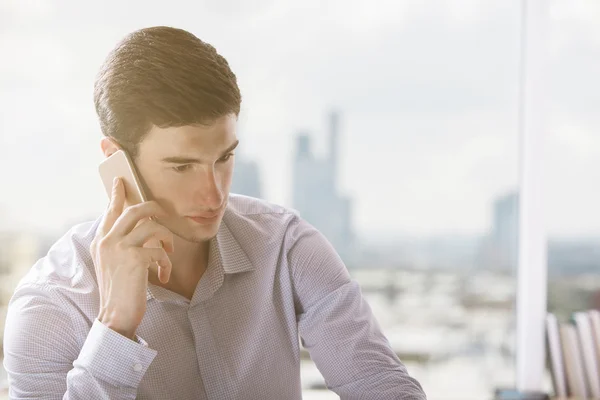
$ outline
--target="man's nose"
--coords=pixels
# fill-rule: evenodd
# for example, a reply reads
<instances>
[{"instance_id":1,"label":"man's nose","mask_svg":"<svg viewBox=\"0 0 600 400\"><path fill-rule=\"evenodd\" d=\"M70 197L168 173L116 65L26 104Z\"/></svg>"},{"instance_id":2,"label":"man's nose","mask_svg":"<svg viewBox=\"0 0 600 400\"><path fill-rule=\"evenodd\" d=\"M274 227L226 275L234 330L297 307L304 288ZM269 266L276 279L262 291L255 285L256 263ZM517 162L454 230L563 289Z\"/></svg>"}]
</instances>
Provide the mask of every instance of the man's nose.
<instances>
[{"instance_id":1,"label":"man's nose","mask_svg":"<svg viewBox=\"0 0 600 400\"><path fill-rule=\"evenodd\" d=\"M218 209L222 205L223 199L223 195L218 180L218 176L215 172L213 167L207 166L200 175L196 184L195 199L207 209L214 210Z\"/></svg>"}]
</instances>

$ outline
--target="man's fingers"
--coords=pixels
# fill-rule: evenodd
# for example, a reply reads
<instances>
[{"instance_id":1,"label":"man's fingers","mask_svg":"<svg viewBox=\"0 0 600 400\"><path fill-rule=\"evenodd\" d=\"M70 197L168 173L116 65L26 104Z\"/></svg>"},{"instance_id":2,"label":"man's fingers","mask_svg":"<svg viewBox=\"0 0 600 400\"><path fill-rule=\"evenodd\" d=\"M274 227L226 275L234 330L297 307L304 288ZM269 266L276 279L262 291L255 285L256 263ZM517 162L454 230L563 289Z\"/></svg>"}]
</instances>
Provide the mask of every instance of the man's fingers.
<instances>
[{"instance_id":1,"label":"man's fingers","mask_svg":"<svg viewBox=\"0 0 600 400\"><path fill-rule=\"evenodd\" d=\"M165 227L154 221L146 219L139 224L126 237L125 242L129 245L137 247L141 247L152 239L158 244L162 243L162 245L167 253L173 252L173 233Z\"/></svg>"},{"instance_id":2,"label":"man's fingers","mask_svg":"<svg viewBox=\"0 0 600 400\"><path fill-rule=\"evenodd\" d=\"M100 233L104 236L110 231L119 217L123 211L125 200L125 196L124 189L121 178L115 177L113 181L113 186L110 199L109 206L101 223L99 227Z\"/></svg>"},{"instance_id":3,"label":"man's fingers","mask_svg":"<svg viewBox=\"0 0 600 400\"><path fill-rule=\"evenodd\" d=\"M136 226L141 221L154 216L163 217L167 217L167 215L160 205L155 201L148 201L146 202L127 207L117 219L111 229L111 233L113 233L118 237L123 237L129 234Z\"/></svg>"},{"instance_id":4,"label":"man's fingers","mask_svg":"<svg viewBox=\"0 0 600 400\"><path fill-rule=\"evenodd\" d=\"M147 262L147 266L148 268L155 263L158 264L158 274L159 280L163 283L167 283L170 277L171 272L172 268L172 264L167 254L164 249L160 248L143 248L141 250L143 255Z\"/></svg>"},{"instance_id":5,"label":"man's fingers","mask_svg":"<svg viewBox=\"0 0 600 400\"><path fill-rule=\"evenodd\" d=\"M170 263L158 262L158 277L160 282L164 284L168 283L172 269L172 264Z\"/></svg>"}]
</instances>

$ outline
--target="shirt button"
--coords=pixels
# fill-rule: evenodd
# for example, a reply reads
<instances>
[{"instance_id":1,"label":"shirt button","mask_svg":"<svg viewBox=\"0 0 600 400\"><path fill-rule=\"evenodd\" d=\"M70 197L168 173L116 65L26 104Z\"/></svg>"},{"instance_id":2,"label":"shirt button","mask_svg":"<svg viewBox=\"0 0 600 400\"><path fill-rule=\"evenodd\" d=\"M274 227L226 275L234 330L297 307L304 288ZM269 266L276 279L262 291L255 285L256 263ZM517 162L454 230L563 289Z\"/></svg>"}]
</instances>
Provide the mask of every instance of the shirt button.
<instances>
[{"instance_id":1,"label":"shirt button","mask_svg":"<svg viewBox=\"0 0 600 400\"><path fill-rule=\"evenodd\" d=\"M133 368L135 372L140 372L143 368L141 364L135 364Z\"/></svg>"}]
</instances>

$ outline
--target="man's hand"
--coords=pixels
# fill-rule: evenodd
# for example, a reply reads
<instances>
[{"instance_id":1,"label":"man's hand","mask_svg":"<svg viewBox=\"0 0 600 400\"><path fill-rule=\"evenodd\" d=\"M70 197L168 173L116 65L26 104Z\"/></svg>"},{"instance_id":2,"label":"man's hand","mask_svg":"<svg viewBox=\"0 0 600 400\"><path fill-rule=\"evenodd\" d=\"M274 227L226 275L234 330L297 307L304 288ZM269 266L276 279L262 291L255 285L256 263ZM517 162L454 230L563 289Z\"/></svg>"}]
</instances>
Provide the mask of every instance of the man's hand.
<instances>
[{"instance_id":1,"label":"man's hand","mask_svg":"<svg viewBox=\"0 0 600 400\"><path fill-rule=\"evenodd\" d=\"M155 217L165 217L165 213L156 202L150 201L125 208L125 188L120 179L115 178L109 208L99 227L90 249L97 275L100 297L100 310L98 318L105 325L132 340L146 310L146 296L148 280L148 268L157 262L159 269L159 280L164 283L168 282L171 273L172 265L166 252L173 252L173 234L167 229L150 218ZM162 241L164 248L150 248L142 246L152 239Z\"/></svg>"}]
</instances>

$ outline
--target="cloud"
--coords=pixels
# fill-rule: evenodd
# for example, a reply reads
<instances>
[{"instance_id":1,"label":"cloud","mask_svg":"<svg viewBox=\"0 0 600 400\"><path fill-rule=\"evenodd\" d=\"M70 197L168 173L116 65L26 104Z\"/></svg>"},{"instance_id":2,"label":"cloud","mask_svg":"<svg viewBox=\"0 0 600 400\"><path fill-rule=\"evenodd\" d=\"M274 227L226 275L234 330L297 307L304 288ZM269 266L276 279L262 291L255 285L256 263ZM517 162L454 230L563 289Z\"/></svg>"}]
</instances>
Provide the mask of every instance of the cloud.
<instances>
[{"instance_id":1,"label":"cloud","mask_svg":"<svg viewBox=\"0 0 600 400\"><path fill-rule=\"evenodd\" d=\"M30 161L4 180L24 194L7 196L3 204L25 219L47 226L101 209L105 202L96 174L99 133L91 99L91 87L95 74L107 53L124 34L144 26L171 25L190 30L213 45L226 56L239 79L244 98L240 127L243 152L259 161L268 199L289 205L292 138L301 129L313 133L319 152L325 150L327 129L326 112L332 107L342 110L342 188L356 197L356 225L364 231L393 230L422 234L441 232L482 232L488 229L492 198L517 185L518 132L517 127L520 2L463 0L450 2L386 1L367 3L361 1L249 2L234 1L170 2L166 12L162 2L107 2L83 5L73 1L35 3L38 11L27 10L14 0L9 3L12 24L0 29L0 50L12 56L0 66L0 104L5 111L0 122L2 144L10 143L12 151L0 164L6 171L22 158ZM595 138L598 122L599 91L595 74L600 57L595 48L599 30L597 6L592 13L554 2L552 87L551 114L560 127L551 131L549 144L556 175L555 184L578 192L580 197L597 199L594 187L572 186L576 176L600 169L591 148L599 144ZM576 233L600 228L600 224L585 217L595 210L591 203L572 211L557 203L552 209L571 218L555 217L554 230ZM44 204L29 202L38 193L46 193ZM34 23L23 25L34 12ZM571 136L571 127L579 132Z\"/></svg>"}]
</instances>

